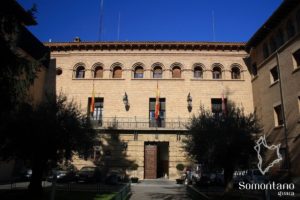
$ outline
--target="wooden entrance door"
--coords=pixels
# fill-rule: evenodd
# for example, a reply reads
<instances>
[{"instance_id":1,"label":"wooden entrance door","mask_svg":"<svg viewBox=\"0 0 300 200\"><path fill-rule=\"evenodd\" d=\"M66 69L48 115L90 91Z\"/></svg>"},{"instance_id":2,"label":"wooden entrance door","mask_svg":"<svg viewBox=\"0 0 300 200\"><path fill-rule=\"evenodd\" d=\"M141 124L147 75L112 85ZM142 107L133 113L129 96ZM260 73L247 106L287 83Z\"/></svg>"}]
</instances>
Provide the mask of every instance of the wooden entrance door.
<instances>
[{"instance_id":1,"label":"wooden entrance door","mask_svg":"<svg viewBox=\"0 0 300 200\"><path fill-rule=\"evenodd\" d=\"M144 160L145 170L145 179L156 179L157 177L157 146L155 145L145 145L145 156Z\"/></svg>"}]
</instances>

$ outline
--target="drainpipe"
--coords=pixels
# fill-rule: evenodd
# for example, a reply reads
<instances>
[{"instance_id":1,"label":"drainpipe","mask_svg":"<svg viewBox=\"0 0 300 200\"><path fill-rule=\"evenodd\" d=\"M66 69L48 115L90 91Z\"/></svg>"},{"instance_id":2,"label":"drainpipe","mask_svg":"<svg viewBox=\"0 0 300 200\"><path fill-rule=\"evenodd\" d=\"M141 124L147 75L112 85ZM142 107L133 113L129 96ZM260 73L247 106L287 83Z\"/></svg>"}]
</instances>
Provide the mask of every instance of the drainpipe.
<instances>
[{"instance_id":1,"label":"drainpipe","mask_svg":"<svg viewBox=\"0 0 300 200\"><path fill-rule=\"evenodd\" d=\"M284 103L283 98L282 86L281 75L280 69L279 54L277 50L276 52L276 56L277 68L279 79L280 98L281 99L282 117L284 125L284 129L285 145L286 146L285 150L286 154L285 166L287 169L289 175L290 172L290 167L289 156L289 152L287 130L287 125L285 115Z\"/></svg>"}]
</instances>

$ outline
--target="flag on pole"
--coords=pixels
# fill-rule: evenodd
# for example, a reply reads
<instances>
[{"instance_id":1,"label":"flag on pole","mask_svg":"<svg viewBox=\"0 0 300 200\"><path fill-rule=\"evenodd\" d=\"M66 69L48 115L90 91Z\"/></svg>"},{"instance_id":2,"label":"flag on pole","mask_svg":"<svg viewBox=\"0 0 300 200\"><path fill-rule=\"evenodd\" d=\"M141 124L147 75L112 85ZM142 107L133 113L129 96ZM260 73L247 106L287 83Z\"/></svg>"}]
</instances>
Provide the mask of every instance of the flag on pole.
<instances>
[{"instance_id":1,"label":"flag on pole","mask_svg":"<svg viewBox=\"0 0 300 200\"><path fill-rule=\"evenodd\" d=\"M222 112L225 116L226 114L226 104L224 96L224 90L222 93Z\"/></svg>"},{"instance_id":2,"label":"flag on pole","mask_svg":"<svg viewBox=\"0 0 300 200\"><path fill-rule=\"evenodd\" d=\"M92 97L91 98L90 109L90 113L93 113L94 112L95 104L95 96L94 85L93 83Z\"/></svg>"},{"instance_id":3,"label":"flag on pole","mask_svg":"<svg viewBox=\"0 0 300 200\"><path fill-rule=\"evenodd\" d=\"M158 86L158 82L157 85L156 97L155 110L155 119L158 120L160 112L159 113L160 108L160 104L159 100L160 92Z\"/></svg>"}]
</instances>

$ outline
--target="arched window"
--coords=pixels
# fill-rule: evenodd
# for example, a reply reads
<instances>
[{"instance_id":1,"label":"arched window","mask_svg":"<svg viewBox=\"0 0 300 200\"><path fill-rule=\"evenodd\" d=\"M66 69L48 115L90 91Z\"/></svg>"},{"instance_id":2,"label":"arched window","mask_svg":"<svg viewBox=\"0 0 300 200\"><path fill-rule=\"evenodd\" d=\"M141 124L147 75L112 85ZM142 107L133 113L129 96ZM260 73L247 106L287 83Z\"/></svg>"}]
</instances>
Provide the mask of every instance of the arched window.
<instances>
[{"instance_id":1,"label":"arched window","mask_svg":"<svg viewBox=\"0 0 300 200\"><path fill-rule=\"evenodd\" d=\"M236 67L232 67L231 74L232 79L241 79L241 75L240 68L235 66Z\"/></svg>"},{"instance_id":2,"label":"arched window","mask_svg":"<svg viewBox=\"0 0 300 200\"><path fill-rule=\"evenodd\" d=\"M75 74L75 78L84 78L85 76L85 70L84 66L78 66L76 69Z\"/></svg>"},{"instance_id":3,"label":"arched window","mask_svg":"<svg viewBox=\"0 0 300 200\"><path fill-rule=\"evenodd\" d=\"M288 20L286 28L287 28L287 33L288 39L289 39L295 35L295 27L292 21L290 20Z\"/></svg>"},{"instance_id":4,"label":"arched window","mask_svg":"<svg viewBox=\"0 0 300 200\"><path fill-rule=\"evenodd\" d=\"M162 78L162 68L160 66L156 66L155 68L154 66L153 73L153 78Z\"/></svg>"},{"instance_id":5,"label":"arched window","mask_svg":"<svg viewBox=\"0 0 300 200\"><path fill-rule=\"evenodd\" d=\"M113 78L122 78L122 68L119 66L117 66L113 68Z\"/></svg>"},{"instance_id":6,"label":"arched window","mask_svg":"<svg viewBox=\"0 0 300 200\"><path fill-rule=\"evenodd\" d=\"M212 75L213 79L222 79L222 72L220 67L219 66L215 66L214 68L213 66Z\"/></svg>"},{"instance_id":7,"label":"arched window","mask_svg":"<svg viewBox=\"0 0 300 200\"><path fill-rule=\"evenodd\" d=\"M203 70L201 66L196 66L194 69L194 78L203 78Z\"/></svg>"},{"instance_id":8,"label":"arched window","mask_svg":"<svg viewBox=\"0 0 300 200\"><path fill-rule=\"evenodd\" d=\"M177 66L176 66L172 68L172 78L181 78L181 68Z\"/></svg>"},{"instance_id":9,"label":"arched window","mask_svg":"<svg viewBox=\"0 0 300 200\"><path fill-rule=\"evenodd\" d=\"M134 78L143 78L144 71L143 67L139 66L137 66L136 68L135 66L134 73Z\"/></svg>"},{"instance_id":10,"label":"arched window","mask_svg":"<svg viewBox=\"0 0 300 200\"><path fill-rule=\"evenodd\" d=\"M103 78L103 68L101 66L97 66L96 68L95 66L94 72L94 76L92 77L97 78Z\"/></svg>"}]
</instances>

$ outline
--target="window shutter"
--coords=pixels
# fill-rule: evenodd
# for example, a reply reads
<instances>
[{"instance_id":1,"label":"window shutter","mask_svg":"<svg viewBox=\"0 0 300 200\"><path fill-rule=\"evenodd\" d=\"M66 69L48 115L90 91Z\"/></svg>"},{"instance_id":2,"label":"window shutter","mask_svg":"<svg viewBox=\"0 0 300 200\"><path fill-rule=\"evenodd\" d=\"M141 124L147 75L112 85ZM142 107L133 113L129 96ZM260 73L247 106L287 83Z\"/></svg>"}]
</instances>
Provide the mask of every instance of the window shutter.
<instances>
[{"instance_id":1,"label":"window shutter","mask_svg":"<svg viewBox=\"0 0 300 200\"><path fill-rule=\"evenodd\" d=\"M121 67L115 67L113 73L113 78L122 78L122 71Z\"/></svg>"},{"instance_id":2,"label":"window shutter","mask_svg":"<svg viewBox=\"0 0 300 200\"><path fill-rule=\"evenodd\" d=\"M159 100L161 101L160 104L160 109L163 111L165 111L166 107L166 105L165 101L163 101Z\"/></svg>"},{"instance_id":3,"label":"window shutter","mask_svg":"<svg viewBox=\"0 0 300 200\"><path fill-rule=\"evenodd\" d=\"M99 67L95 69L94 77L97 78L103 78L103 68L101 67Z\"/></svg>"},{"instance_id":4,"label":"window shutter","mask_svg":"<svg viewBox=\"0 0 300 200\"><path fill-rule=\"evenodd\" d=\"M172 73L172 78L181 78L181 71L179 67L174 67Z\"/></svg>"},{"instance_id":5,"label":"window shutter","mask_svg":"<svg viewBox=\"0 0 300 200\"><path fill-rule=\"evenodd\" d=\"M155 110L155 102L156 104L155 99L151 98L149 102L149 109L151 110Z\"/></svg>"}]
</instances>

